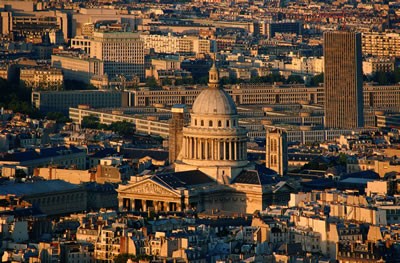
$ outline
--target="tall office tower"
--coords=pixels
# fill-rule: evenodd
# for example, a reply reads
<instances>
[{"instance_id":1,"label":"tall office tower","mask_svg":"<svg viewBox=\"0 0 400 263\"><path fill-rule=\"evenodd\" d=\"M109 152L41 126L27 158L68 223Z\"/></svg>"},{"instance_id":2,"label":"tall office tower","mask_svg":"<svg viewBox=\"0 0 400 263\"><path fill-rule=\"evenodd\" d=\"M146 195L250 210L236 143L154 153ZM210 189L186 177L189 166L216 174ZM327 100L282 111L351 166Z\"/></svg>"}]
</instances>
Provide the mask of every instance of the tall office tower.
<instances>
[{"instance_id":1,"label":"tall office tower","mask_svg":"<svg viewBox=\"0 0 400 263\"><path fill-rule=\"evenodd\" d=\"M324 33L324 48L325 70L324 76L325 94L325 128L348 129L360 127L364 126L363 113L362 60L361 45L361 34L359 33L344 31L333 31Z\"/></svg>"},{"instance_id":2,"label":"tall office tower","mask_svg":"<svg viewBox=\"0 0 400 263\"><path fill-rule=\"evenodd\" d=\"M91 58L96 58L103 61L104 65L104 73L107 73L111 77L122 74L126 76L138 76L142 81L145 77L144 60L144 44L137 33L127 32L93 32L93 40L91 41L90 54Z\"/></svg>"}]
</instances>

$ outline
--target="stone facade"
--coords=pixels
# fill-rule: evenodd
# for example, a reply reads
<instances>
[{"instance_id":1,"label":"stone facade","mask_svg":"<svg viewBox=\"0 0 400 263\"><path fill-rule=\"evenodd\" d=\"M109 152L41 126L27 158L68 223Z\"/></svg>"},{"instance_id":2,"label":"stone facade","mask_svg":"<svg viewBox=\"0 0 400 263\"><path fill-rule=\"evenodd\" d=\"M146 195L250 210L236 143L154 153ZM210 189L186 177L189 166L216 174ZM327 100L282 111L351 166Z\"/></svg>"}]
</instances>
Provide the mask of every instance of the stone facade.
<instances>
[{"instance_id":1,"label":"stone facade","mask_svg":"<svg viewBox=\"0 0 400 263\"><path fill-rule=\"evenodd\" d=\"M238 116L235 103L229 94L219 86L219 73L214 65L209 72L209 83L208 88L202 91L193 104L190 123L186 126L182 126L175 123L173 138L170 142L170 157L175 158L177 149L181 149L174 162L175 172L168 174L158 174L146 177L133 178L126 186L120 185L118 190L119 210L124 211L130 210L143 211L151 210L158 211L184 211L188 209L213 213L220 213L249 214L259 210L264 210L270 204L283 204L289 200L289 193L293 191L292 187L284 182L278 182L276 172L262 165L251 163L247 160L247 133L246 129L238 125Z\"/></svg>"}]
</instances>

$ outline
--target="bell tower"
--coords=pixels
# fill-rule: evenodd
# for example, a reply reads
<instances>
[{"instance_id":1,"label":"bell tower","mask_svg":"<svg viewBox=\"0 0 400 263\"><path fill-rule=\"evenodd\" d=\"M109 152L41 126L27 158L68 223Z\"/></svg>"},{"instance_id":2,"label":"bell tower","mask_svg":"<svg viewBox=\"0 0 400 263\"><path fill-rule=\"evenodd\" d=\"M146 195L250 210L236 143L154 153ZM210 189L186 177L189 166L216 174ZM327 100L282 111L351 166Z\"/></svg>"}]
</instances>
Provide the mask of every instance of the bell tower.
<instances>
[{"instance_id":1,"label":"bell tower","mask_svg":"<svg viewBox=\"0 0 400 263\"><path fill-rule=\"evenodd\" d=\"M288 165L287 142L287 135L285 131L278 129L272 130L267 130L266 137L266 167L267 167L275 171L282 176L286 174L288 169Z\"/></svg>"},{"instance_id":2,"label":"bell tower","mask_svg":"<svg viewBox=\"0 0 400 263\"><path fill-rule=\"evenodd\" d=\"M218 70L215 65L215 61L210 69L209 74L209 78L208 87L211 88L219 88L219 74Z\"/></svg>"}]
</instances>

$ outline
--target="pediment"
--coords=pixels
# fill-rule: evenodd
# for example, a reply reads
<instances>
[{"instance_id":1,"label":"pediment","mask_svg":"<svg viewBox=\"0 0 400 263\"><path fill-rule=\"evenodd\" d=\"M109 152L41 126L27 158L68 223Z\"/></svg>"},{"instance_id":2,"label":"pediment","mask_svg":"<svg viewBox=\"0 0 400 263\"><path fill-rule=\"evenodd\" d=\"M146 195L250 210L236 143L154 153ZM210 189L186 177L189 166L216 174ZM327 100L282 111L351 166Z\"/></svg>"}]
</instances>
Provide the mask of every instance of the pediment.
<instances>
[{"instance_id":1,"label":"pediment","mask_svg":"<svg viewBox=\"0 0 400 263\"><path fill-rule=\"evenodd\" d=\"M177 193L172 190L171 190L166 187L155 182L150 179L148 179L141 182L136 183L123 189L119 190L119 193L124 194L134 194L153 195L157 196L176 197L181 195Z\"/></svg>"}]
</instances>

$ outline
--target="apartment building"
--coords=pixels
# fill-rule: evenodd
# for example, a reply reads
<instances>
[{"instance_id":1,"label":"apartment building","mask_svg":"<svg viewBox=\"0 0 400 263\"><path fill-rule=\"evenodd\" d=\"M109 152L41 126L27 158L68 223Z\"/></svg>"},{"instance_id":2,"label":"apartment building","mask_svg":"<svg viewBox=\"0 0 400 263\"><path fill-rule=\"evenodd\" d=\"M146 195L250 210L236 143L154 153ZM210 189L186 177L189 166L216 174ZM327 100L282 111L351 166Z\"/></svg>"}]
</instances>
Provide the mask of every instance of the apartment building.
<instances>
[{"instance_id":1,"label":"apartment building","mask_svg":"<svg viewBox=\"0 0 400 263\"><path fill-rule=\"evenodd\" d=\"M144 42L144 46L146 50L154 49L154 52L159 53L185 53L208 54L215 50L215 41L208 39L203 39L198 37L192 36L175 36L170 34L166 35L145 34L141 34L140 37Z\"/></svg>"},{"instance_id":2,"label":"apartment building","mask_svg":"<svg viewBox=\"0 0 400 263\"><path fill-rule=\"evenodd\" d=\"M78 90L76 91L38 91L32 92L31 102L33 106L43 112L61 112L67 114L70 107L76 107L79 105L90 105L90 107L95 108L120 107L128 106L128 93L124 92L114 91L109 91L101 90L103 91L93 90Z\"/></svg>"},{"instance_id":3,"label":"apartment building","mask_svg":"<svg viewBox=\"0 0 400 263\"><path fill-rule=\"evenodd\" d=\"M61 70L54 68L20 68L20 79L26 86L35 90L41 89L42 90L57 90L62 89L63 83L64 78Z\"/></svg>"},{"instance_id":4,"label":"apartment building","mask_svg":"<svg viewBox=\"0 0 400 263\"><path fill-rule=\"evenodd\" d=\"M104 73L110 76L122 75L129 76L137 76L143 81L145 77L144 58L144 43L137 33L127 32L93 32L93 40L91 40L90 53L90 58L96 58L103 61L104 69Z\"/></svg>"},{"instance_id":5,"label":"apartment building","mask_svg":"<svg viewBox=\"0 0 400 263\"><path fill-rule=\"evenodd\" d=\"M103 61L94 58L90 58L86 56L79 56L69 53L62 53L60 54L56 54L51 56L51 62L52 66L58 69L61 69L63 73L66 80L74 80L89 84L92 77L98 75L104 75L104 65Z\"/></svg>"},{"instance_id":6,"label":"apartment building","mask_svg":"<svg viewBox=\"0 0 400 263\"><path fill-rule=\"evenodd\" d=\"M364 55L367 55L383 57L400 57L400 33L378 32L368 32L362 34L362 51Z\"/></svg>"}]
</instances>

